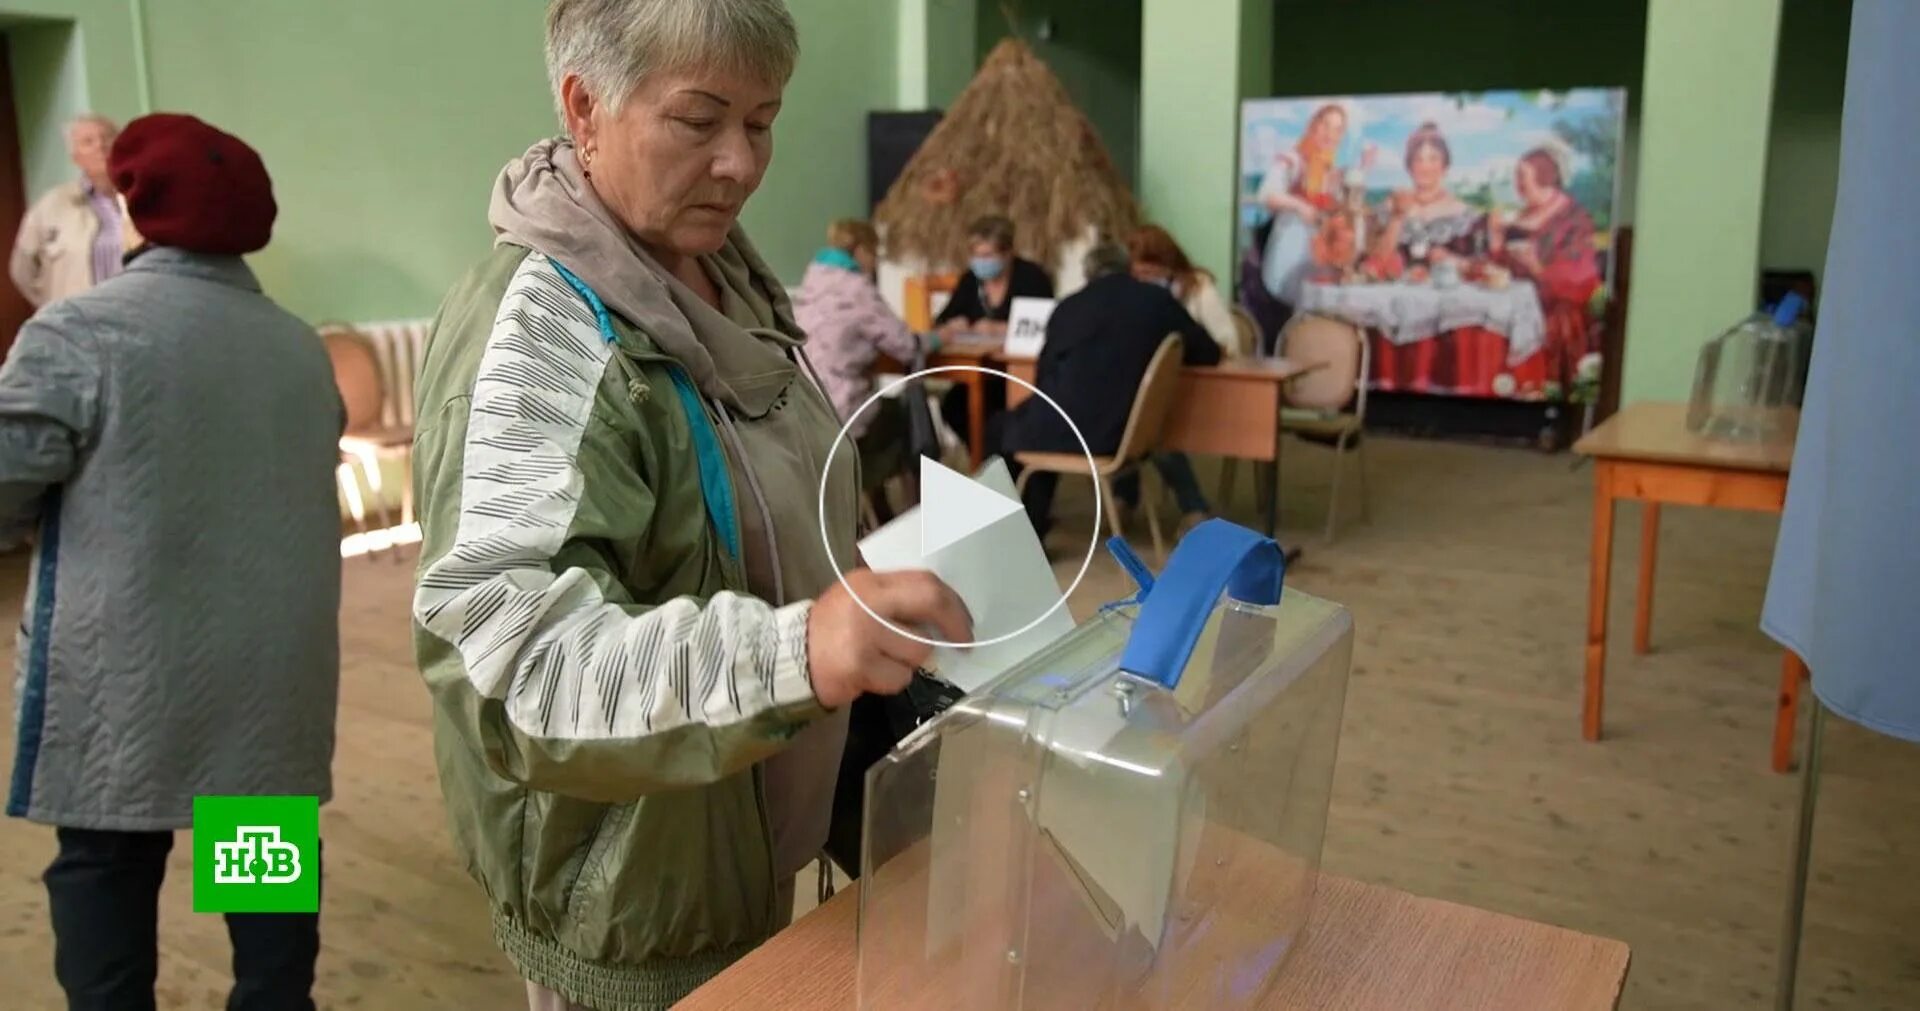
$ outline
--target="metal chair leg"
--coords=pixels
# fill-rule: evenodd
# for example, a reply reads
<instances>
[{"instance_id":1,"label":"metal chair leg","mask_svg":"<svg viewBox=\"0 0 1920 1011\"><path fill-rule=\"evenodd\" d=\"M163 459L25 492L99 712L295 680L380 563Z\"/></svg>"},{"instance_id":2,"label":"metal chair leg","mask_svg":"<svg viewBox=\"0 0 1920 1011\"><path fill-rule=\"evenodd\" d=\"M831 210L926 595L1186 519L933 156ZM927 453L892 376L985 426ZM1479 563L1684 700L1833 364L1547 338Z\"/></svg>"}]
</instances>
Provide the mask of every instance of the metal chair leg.
<instances>
[{"instance_id":1,"label":"metal chair leg","mask_svg":"<svg viewBox=\"0 0 1920 1011\"><path fill-rule=\"evenodd\" d=\"M1777 1011L1793 1011L1800 945L1802 939L1804 914L1821 763L1825 707L1816 697L1812 697L1811 725L1806 759L1804 763L1800 811L1792 855L1788 898L1779 957L1780 961L1775 1006Z\"/></svg>"},{"instance_id":2,"label":"metal chair leg","mask_svg":"<svg viewBox=\"0 0 1920 1011\"><path fill-rule=\"evenodd\" d=\"M1330 544L1335 540L1340 486L1343 467L1346 457L1346 445L1348 436L1343 432L1337 440L1334 448L1329 500L1326 524L1325 541Z\"/></svg>"},{"instance_id":3,"label":"metal chair leg","mask_svg":"<svg viewBox=\"0 0 1920 1011\"><path fill-rule=\"evenodd\" d=\"M1145 467L1135 471L1142 485L1141 496L1151 537L1158 562L1162 565L1166 564L1167 554L1159 518L1157 501L1161 492L1157 489L1150 491L1145 486Z\"/></svg>"},{"instance_id":4,"label":"metal chair leg","mask_svg":"<svg viewBox=\"0 0 1920 1011\"><path fill-rule=\"evenodd\" d=\"M1363 522L1371 523L1370 496L1367 479L1366 446L1368 441L1363 437L1354 445L1355 465L1357 467L1361 510L1360 515Z\"/></svg>"},{"instance_id":5,"label":"metal chair leg","mask_svg":"<svg viewBox=\"0 0 1920 1011\"><path fill-rule=\"evenodd\" d=\"M1096 479L1096 494L1101 496L1100 506L1107 519L1112 536L1124 538L1125 534L1122 519L1116 506L1118 499L1111 484L1111 479L1106 476L1101 476Z\"/></svg>"},{"instance_id":6,"label":"metal chair leg","mask_svg":"<svg viewBox=\"0 0 1920 1011\"><path fill-rule=\"evenodd\" d=\"M1216 491L1216 500L1219 510L1223 515L1229 513L1233 506L1232 497L1236 487L1238 470L1241 461L1232 457L1224 457L1222 461L1222 467Z\"/></svg>"},{"instance_id":7,"label":"metal chair leg","mask_svg":"<svg viewBox=\"0 0 1920 1011\"><path fill-rule=\"evenodd\" d=\"M359 531L366 554L372 555L376 550L366 519L365 503L360 491L358 470L354 463L343 461L336 468L336 482L347 502L349 513Z\"/></svg>"},{"instance_id":8,"label":"metal chair leg","mask_svg":"<svg viewBox=\"0 0 1920 1011\"><path fill-rule=\"evenodd\" d=\"M415 523L413 489L413 466L411 449L399 457L403 464L403 481L402 490L401 521L403 525L409 526Z\"/></svg>"}]
</instances>

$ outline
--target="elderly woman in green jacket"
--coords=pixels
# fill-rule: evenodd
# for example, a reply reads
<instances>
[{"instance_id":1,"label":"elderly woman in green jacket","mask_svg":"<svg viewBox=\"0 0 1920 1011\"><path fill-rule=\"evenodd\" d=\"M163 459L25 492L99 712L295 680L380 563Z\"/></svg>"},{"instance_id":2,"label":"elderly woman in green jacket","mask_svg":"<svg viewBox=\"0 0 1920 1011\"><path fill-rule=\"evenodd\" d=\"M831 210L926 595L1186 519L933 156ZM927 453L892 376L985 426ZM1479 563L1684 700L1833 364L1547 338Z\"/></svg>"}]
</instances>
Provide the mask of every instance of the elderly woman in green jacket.
<instances>
[{"instance_id":1,"label":"elderly woman in green jacket","mask_svg":"<svg viewBox=\"0 0 1920 1011\"><path fill-rule=\"evenodd\" d=\"M860 694L899 692L930 649L899 630L926 628L951 641L970 636L965 606L931 574L836 573L853 562L857 485L853 450L830 451L840 422L810 373L785 292L736 223L769 166L774 125L799 44L782 0L553 0L547 16L546 63L566 136L537 144L501 173L489 208L495 247L448 295L434 328L421 381L417 469L425 544L413 609L419 663L435 700L437 760L457 844L492 904L495 937L525 978L532 1008L664 1009L772 934L791 917L792 880L822 848L849 703Z\"/></svg>"}]
</instances>

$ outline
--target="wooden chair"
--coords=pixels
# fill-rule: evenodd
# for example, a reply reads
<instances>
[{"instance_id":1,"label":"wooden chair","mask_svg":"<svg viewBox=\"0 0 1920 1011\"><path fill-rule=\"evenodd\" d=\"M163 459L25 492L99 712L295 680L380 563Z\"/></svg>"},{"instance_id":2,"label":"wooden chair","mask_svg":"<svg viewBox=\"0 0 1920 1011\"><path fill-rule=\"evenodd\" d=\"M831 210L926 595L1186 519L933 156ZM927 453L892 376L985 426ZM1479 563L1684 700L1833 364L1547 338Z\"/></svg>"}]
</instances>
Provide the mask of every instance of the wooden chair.
<instances>
[{"instance_id":1,"label":"wooden chair","mask_svg":"<svg viewBox=\"0 0 1920 1011\"><path fill-rule=\"evenodd\" d=\"M1283 387L1282 431L1306 441L1326 446L1336 452L1325 536L1328 542L1334 541L1342 468L1348 448L1353 448L1358 462L1362 519L1370 518L1362 440L1371 352L1364 329L1324 316L1295 316L1279 335L1277 352L1286 359L1304 365L1319 363L1323 367L1311 370ZM1239 461L1228 459L1224 464L1217 493L1222 504L1231 502ZM1264 509L1271 484L1261 480L1256 490L1258 505Z\"/></svg>"},{"instance_id":2,"label":"wooden chair","mask_svg":"<svg viewBox=\"0 0 1920 1011\"><path fill-rule=\"evenodd\" d=\"M932 299L935 294L951 294L959 282L959 274L929 274L911 276L906 281L903 301L905 310L904 318L910 329L916 333L923 333L933 330L935 314L932 307Z\"/></svg>"},{"instance_id":3,"label":"wooden chair","mask_svg":"<svg viewBox=\"0 0 1920 1011\"><path fill-rule=\"evenodd\" d=\"M346 414L345 429L339 443L342 463L337 475L350 512L364 537L368 532L365 503L359 491L363 480L389 529L396 526L383 496L382 461L399 458L410 470L402 488L400 526L413 522L410 461L414 432L412 424L389 424L385 421L388 393L376 348L367 336L347 327L327 327L321 332ZM396 548L395 561L401 556Z\"/></svg>"},{"instance_id":4,"label":"wooden chair","mask_svg":"<svg viewBox=\"0 0 1920 1011\"><path fill-rule=\"evenodd\" d=\"M1166 337L1151 360L1138 390L1116 452L1106 456L1094 456L1096 494L1100 496L1101 509L1114 536L1125 536L1111 483L1114 478L1138 471L1140 464L1160 446L1162 434L1177 397L1182 366L1182 339L1177 335ZM1023 496L1027 482L1032 473L1084 474L1087 458L1080 453L1016 452L1015 459L1023 468L1016 488ZM1167 556L1157 513L1156 496L1143 487L1141 497L1156 553L1163 564Z\"/></svg>"},{"instance_id":5,"label":"wooden chair","mask_svg":"<svg viewBox=\"0 0 1920 1011\"><path fill-rule=\"evenodd\" d=\"M1361 519L1370 519L1363 437L1370 363L1370 343L1364 328L1323 316L1303 315L1291 319L1278 338L1282 355L1299 363L1323 363L1323 367L1307 373L1283 389L1282 430L1301 439L1328 447L1335 453L1325 536L1329 543L1335 538L1341 480L1348 448L1353 449L1359 473Z\"/></svg>"},{"instance_id":6,"label":"wooden chair","mask_svg":"<svg viewBox=\"0 0 1920 1011\"><path fill-rule=\"evenodd\" d=\"M1251 357L1257 355L1260 347L1258 323L1249 311L1242 306L1236 304L1230 309L1236 332L1236 345L1232 351L1235 357Z\"/></svg>"}]
</instances>

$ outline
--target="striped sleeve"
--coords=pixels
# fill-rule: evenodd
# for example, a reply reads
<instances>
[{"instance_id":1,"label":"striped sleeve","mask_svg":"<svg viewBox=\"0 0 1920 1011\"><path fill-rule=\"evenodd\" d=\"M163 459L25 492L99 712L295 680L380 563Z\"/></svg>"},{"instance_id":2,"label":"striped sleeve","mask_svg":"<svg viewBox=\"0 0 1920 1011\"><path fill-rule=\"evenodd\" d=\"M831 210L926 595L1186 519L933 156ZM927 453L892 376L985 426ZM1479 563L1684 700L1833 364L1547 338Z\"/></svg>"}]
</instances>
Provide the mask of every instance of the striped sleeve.
<instances>
[{"instance_id":1,"label":"striped sleeve","mask_svg":"<svg viewBox=\"0 0 1920 1011\"><path fill-rule=\"evenodd\" d=\"M544 769L549 789L580 787L574 772L619 791L709 781L758 760L779 743L755 732L758 718L816 706L805 659L808 602L777 609L755 597L723 592L703 602L684 597L651 607L632 602L606 555L591 545L644 539L653 501L620 441L591 431L594 400L611 355L589 311L543 256L532 254L507 287L474 383L460 475L457 529L450 548L423 568L413 603L419 626L457 650L472 690L500 704L527 770ZM714 738L695 748L678 747L689 735ZM646 756L657 749L661 762L650 768ZM687 754L711 758L688 765ZM598 744L621 750L610 758Z\"/></svg>"}]
</instances>

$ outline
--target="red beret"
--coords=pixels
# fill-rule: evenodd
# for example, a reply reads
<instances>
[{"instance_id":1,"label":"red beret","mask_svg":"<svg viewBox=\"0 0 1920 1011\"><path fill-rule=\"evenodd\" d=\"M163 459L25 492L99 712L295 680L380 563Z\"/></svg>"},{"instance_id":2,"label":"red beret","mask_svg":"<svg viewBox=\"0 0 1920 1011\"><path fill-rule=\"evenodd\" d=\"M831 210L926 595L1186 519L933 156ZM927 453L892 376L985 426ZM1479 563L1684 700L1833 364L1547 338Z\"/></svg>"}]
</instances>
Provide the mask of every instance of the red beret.
<instances>
[{"instance_id":1,"label":"red beret","mask_svg":"<svg viewBox=\"0 0 1920 1011\"><path fill-rule=\"evenodd\" d=\"M240 255L266 247L277 211L270 180L260 156L244 142L188 114L151 114L132 121L121 131L110 152L108 168L113 184L125 197L134 228L150 243L210 254Z\"/></svg>"}]
</instances>

